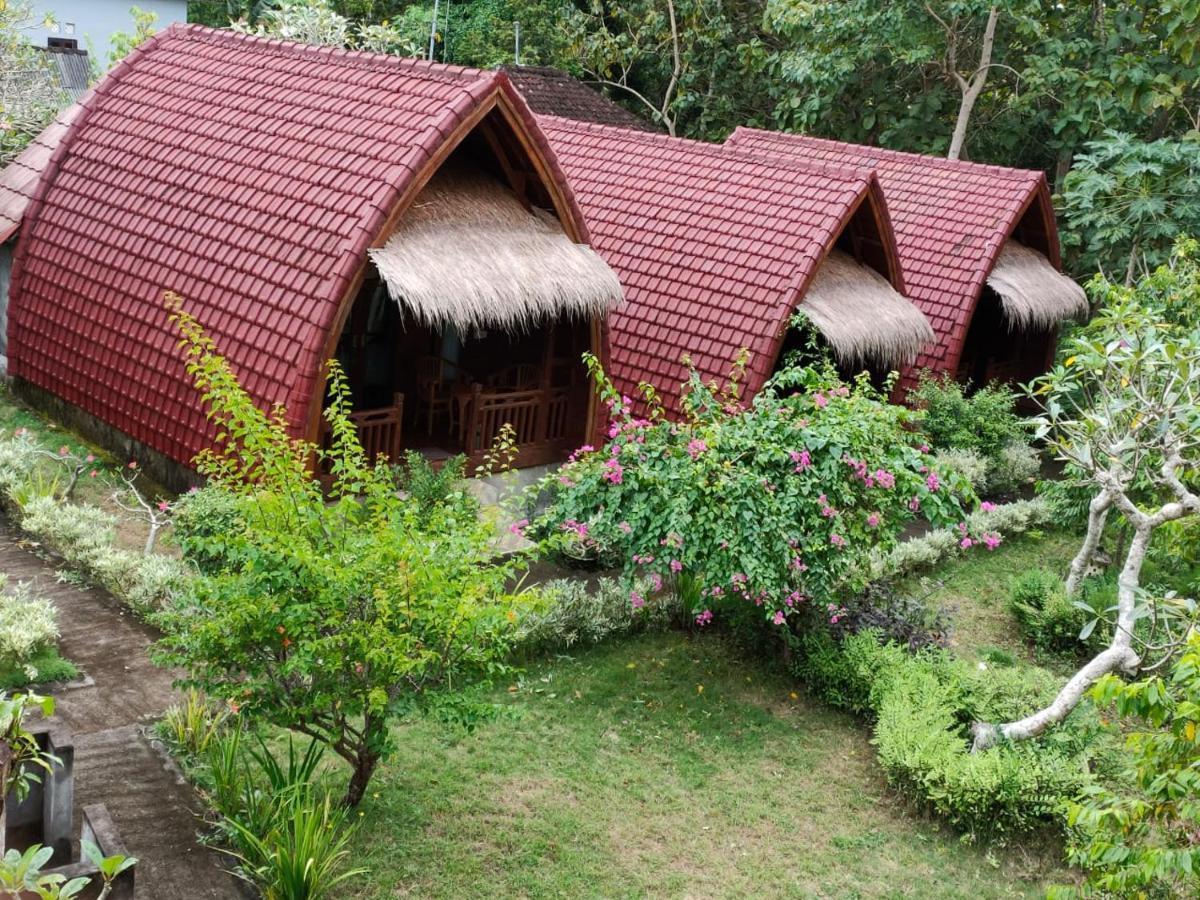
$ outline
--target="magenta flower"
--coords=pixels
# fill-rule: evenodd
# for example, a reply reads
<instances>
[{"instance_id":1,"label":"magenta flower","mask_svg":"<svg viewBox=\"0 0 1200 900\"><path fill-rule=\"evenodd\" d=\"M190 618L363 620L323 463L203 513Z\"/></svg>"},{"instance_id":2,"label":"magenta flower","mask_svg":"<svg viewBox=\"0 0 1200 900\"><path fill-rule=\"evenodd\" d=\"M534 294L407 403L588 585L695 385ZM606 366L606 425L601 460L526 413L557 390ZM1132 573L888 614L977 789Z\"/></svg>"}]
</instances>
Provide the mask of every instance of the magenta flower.
<instances>
[{"instance_id":1,"label":"magenta flower","mask_svg":"<svg viewBox=\"0 0 1200 900\"><path fill-rule=\"evenodd\" d=\"M674 573L678 573L682 571L683 567L682 563L679 560L673 559L669 563L669 567L670 571Z\"/></svg>"},{"instance_id":2,"label":"magenta flower","mask_svg":"<svg viewBox=\"0 0 1200 900\"><path fill-rule=\"evenodd\" d=\"M881 487L887 489L894 487L895 481L895 475L883 469L877 469L873 477L875 482Z\"/></svg>"},{"instance_id":3,"label":"magenta flower","mask_svg":"<svg viewBox=\"0 0 1200 900\"><path fill-rule=\"evenodd\" d=\"M701 627L705 626L711 622L713 617L711 610L705 609L695 617L696 624Z\"/></svg>"},{"instance_id":4,"label":"magenta flower","mask_svg":"<svg viewBox=\"0 0 1200 900\"><path fill-rule=\"evenodd\" d=\"M846 541L843 537L835 533L831 535L830 541L833 545L841 548L846 545Z\"/></svg>"},{"instance_id":5,"label":"magenta flower","mask_svg":"<svg viewBox=\"0 0 1200 900\"><path fill-rule=\"evenodd\" d=\"M989 551L995 550L1000 545L1002 540L1000 534L993 532L989 532L982 535L982 540Z\"/></svg>"},{"instance_id":6,"label":"magenta flower","mask_svg":"<svg viewBox=\"0 0 1200 900\"><path fill-rule=\"evenodd\" d=\"M170 509L170 505L167 501L163 500L158 503L157 506L158 510L164 512L168 511Z\"/></svg>"},{"instance_id":7,"label":"magenta flower","mask_svg":"<svg viewBox=\"0 0 1200 900\"><path fill-rule=\"evenodd\" d=\"M663 581L661 575L655 572L649 575L653 591L656 592L661 591L663 587Z\"/></svg>"},{"instance_id":8,"label":"magenta flower","mask_svg":"<svg viewBox=\"0 0 1200 900\"><path fill-rule=\"evenodd\" d=\"M919 448L920 452L927 454L929 453L931 449L929 445L925 444L921 444Z\"/></svg>"},{"instance_id":9,"label":"magenta flower","mask_svg":"<svg viewBox=\"0 0 1200 900\"><path fill-rule=\"evenodd\" d=\"M785 620L785 613L781 610L777 610L772 620L775 625L780 625L784 624Z\"/></svg>"},{"instance_id":10,"label":"magenta flower","mask_svg":"<svg viewBox=\"0 0 1200 900\"><path fill-rule=\"evenodd\" d=\"M529 525L529 521L526 517L511 524L509 528L510 533L520 536L524 536L524 530Z\"/></svg>"},{"instance_id":11,"label":"magenta flower","mask_svg":"<svg viewBox=\"0 0 1200 900\"><path fill-rule=\"evenodd\" d=\"M617 459L611 458L604 463L604 469L603 478L612 484L617 485L623 483L623 467Z\"/></svg>"},{"instance_id":12,"label":"magenta flower","mask_svg":"<svg viewBox=\"0 0 1200 900\"><path fill-rule=\"evenodd\" d=\"M811 466L811 458L808 449L799 451L790 451L789 455L792 461L795 465L794 471L798 474Z\"/></svg>"},{"instance_id":13,"label":"magenta flower","mask_svg":"<svg viewBox=\"0 0 1200 900\"><path fill-rule=\"evenodd\" d=\"M616 527L626 535L631 534L632 528L628 522L623 521Z\"/></svg>"},{"instance_id":14,"label":"magenta flower","mask_svg":"<svg viewBox=\"0 0 1200 900\"><path fill-rule=\"evenodd\" d=\"M937 492L940 486L940 483L936 472L930 472L926 479L926 485L931 492Z\"/></svg>"},{"instance_id":15,"label":"magenta flower","mask_svg":"<svg viewBox=\"0 0 1200 900\"><path fill-rule=\"evenodd\" d=\"M814 396L814 402L817 407L822 409L826 407L828 403L828 400L823 393L818 392Z\"/></svg>"},{"instance_id":16,"label":"magenta flower","mask_svg":"<svg viewBox=\"0 0 1200 900\"><path fill-rule=\"evenodd\" d=\"M964 549L968 549L973 546L973 542L974 543L970 537L963 537L959 544L960 548Z\"/></svg>"},{"instance_id":17,"label":"magenta flower","mask_svg":"<svg viewBox=\"0 0 1200 900\"><path fill-rule=\"evenodd\" d=\"M980 510L985 512L989 512L996 509L996 504L989 501L983 501L980 505Z\"/></svg>"},{"instance_id":18,"label":"magenta flower","mask_svg":"<svg viewBox=\"0 0 1200 900\"><path fill-rule=\"evenodd\" d=\"M634 609L640 609L645 606L646 601L644 597L636 591L632 591L630 597L631 607Z\"/></svg>"},{"instance_id":19,"label":"magenta flower","mask_svg":"<svg viewBox=\"0 0 1200 900\"><path fill-rule=\"evenodd\" d=\"M881 521L878 513L871 513L866 520L867 526L873 528L878 527Z\"/></svg>"},{"instance_id":20,"label":"magenta flower","mask_svg":"<svg viewBox=\"0 0 1200 900\"><path fill-rule=\"evenodd\" d=\"M687 446L687 451L689 455L693 460L697 459L700 455L708 450L708 446L703 440L697 439L692 439Z\"/></svg>"},{"instance_id":21,"label":"magenta flower","mask_svg":"<svg viewBox=\"0 0 1200 900\"><path fill-rule=\"evenodd\" d=\"M920 499L915 496L910 499L908 506L909 509L914 512L919 511L920 507Z\"/></svg>"}]
</instances>

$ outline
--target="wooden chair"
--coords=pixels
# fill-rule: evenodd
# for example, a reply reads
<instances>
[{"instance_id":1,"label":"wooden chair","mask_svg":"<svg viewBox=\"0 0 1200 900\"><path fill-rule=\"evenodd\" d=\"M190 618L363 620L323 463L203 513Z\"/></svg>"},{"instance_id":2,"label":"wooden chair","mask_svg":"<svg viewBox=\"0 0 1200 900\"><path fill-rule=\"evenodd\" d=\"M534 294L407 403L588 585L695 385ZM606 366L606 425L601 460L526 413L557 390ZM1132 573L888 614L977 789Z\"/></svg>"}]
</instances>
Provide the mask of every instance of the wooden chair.
<instances>
[{"instance_id":1,"label":"wooden chair","mask_svg":"<svg viewBox=\"0 0 1200 900\"><path fill-rule=\"evenodd\" d=\"M455 379L447 376L447 370L453 368L454 364L439 356L423 356L416 360L417 386L417 416L424 414L426 418L427 434L433 435L435 418L443 413L447 416L449 429L453 431L455 418L454 399Z\"/></svg>"},{"instance_id":2,"label":"wooden chair","mask_svg":"<svg viewBox=\"0 0 1200 900\"><path fill-rule=\"evenodd\" d=\"M523 363L508 366L489 375L483 381L484 386L490 389L519 390L528 390L540 387L542 372L541 367L533 364Z\"/></svg>"}]
</instances>

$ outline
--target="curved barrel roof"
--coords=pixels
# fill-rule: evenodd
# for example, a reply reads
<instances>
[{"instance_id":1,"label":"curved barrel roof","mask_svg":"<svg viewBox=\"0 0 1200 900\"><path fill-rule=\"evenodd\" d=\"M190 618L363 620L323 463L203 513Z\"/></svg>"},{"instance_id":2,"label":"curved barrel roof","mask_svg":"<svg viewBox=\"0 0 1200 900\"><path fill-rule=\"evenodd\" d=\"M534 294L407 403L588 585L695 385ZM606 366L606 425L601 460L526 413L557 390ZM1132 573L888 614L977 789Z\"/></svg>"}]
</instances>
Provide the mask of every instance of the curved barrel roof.
<instances>
[{"instance_id":1,"label":"curved barrel roof","mask_svg":"<svg viewBox=\"0 0 1200 900\"><path fill-rule=\"evenodd\" d=\"M147 41L108 74L85 101L45 168L25 216L15 258L9 318L10 372L83 409L179 462L188 463L212 435L185 371L163 304L163 291L176 291L213 337L257 403L286 402L295 433L311 432L321 398L324 366L365 263L367 248L384 242L404 208L459 140L489 113L499 109L548 183L557 210L580 240L586 238L581 217L531 114L505 75L357 52L305 46L192 26L174 26Z\"/></svg>"},{"instance_id":2,"label":"curved barrel roof","mask_svg":"<svg viewBox=\"0 0 1200 900\"><path fill-rule=\"evenodd\" d=\"M956 371L969 324L987 277L1007 239L1022 222L1022 243L1042 251L1056 268L1060 266L1059 248L1047 181L1043 172L1000 167L804 136L740 127L726 140L726 146L777 157L862 168L876 173L886 196L910 298L922 309L939 339L919 357L914 368Z\"/></svg>"},{"instance_id":3,"label":"curved barrel roof","mask_svg":"<svg viewBox=\"0 0 1200 900\"><path fill-rule=\"evenodd\" d=\"M814 272L862 206L874 222L884 271L895 290L906 293L880 187L871 171L796 163L715 145L615 127L542 116L538 118L585 214L594 246L619 276L625 290L625 305L610 316L611 374L618 388L631 395L641 380L654 385L669 409L677 409L679 388L687 373L681 358L687 355L705 379L725 377L741 347L751 352L745 387L752 396L772 373L787 327Z\"/></svg>"}]
</instances>

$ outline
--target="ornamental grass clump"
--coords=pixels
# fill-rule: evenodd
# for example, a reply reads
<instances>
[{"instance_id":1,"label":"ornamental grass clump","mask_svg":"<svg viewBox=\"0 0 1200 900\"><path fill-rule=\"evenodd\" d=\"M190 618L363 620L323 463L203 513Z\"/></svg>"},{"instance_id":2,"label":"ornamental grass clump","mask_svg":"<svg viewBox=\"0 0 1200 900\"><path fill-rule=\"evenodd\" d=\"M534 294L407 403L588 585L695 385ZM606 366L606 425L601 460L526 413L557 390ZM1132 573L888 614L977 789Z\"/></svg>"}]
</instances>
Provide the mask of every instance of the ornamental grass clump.
<instances>
[{"instance_id":1,"label":"ornamental grass clump","mask_svg":"<svg viewBox=\"0 0 1200 900\"><path fill-rule=\"evenodd\" d=\"M745 359L736 364L726 386L707 384L692 370L683 394L679 421L668 421L656 396L647 389L644 415L615 390L593 358L588 363L610 412L609 443L598 449L586 449L538 487L550 496L549 508L530 526L537 537L587 538L620 549L630 602L637 608L647 603L642 581L653 594L672 586L685 600L696 623L703 626L723 610L753 610L756 618L780 626L804 609L836 610L839 600L866 587L870 556L893 548L904 526L917 517L962 528L959 542L984 542L986 536L969 532L964 511L974 502L969 483L941 470L908 429L913 414L890 403L864 379L845 385L830 367L793 368L780 373L751 401L742 400L740 386Z\"/></svg>"}]
</instances>

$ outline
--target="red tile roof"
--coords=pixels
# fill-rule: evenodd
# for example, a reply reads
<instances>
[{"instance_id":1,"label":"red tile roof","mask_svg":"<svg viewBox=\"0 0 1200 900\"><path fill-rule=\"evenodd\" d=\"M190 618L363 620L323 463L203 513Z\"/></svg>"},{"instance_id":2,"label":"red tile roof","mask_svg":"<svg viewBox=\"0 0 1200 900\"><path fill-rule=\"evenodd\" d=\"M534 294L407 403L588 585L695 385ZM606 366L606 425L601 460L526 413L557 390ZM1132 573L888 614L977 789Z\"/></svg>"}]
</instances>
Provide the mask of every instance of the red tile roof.
<instances>
[{"instance_id":1,"label":"red tile roof","mask_svg":"<svg viewBox=\"0 0 1200 900\"><path fill-rule=\"evenodd\" d=\"M60 112L56 117L7 167L0 171L0 244L5 242L16 233L42 173L54 151L83 107L81 102L71 105Z\"/></svg>"},{"instance_id":2,"label":"red tile roof","mask_svg":"<svg viewBox=\"0 0 1200 900\"><path fill-rule=\"evenodd\" d=\"M1026 237L1024 242L1044 251L1056 267L1060 265L1058 241L1047 182L1043 173L933 157L798 135L768 132L742 127L730 136L725 145L762 154L872 169L877 174L887 200L909 296L927 316L939 342L920 356L912 370L924 368L954 372L957 368L964 339L987 276L1005 242L1028 210L1034 217L1030 226L1037 234Z\"/></svg>"},{"instance_id":3,"label":"red tile roof","mask_svg":"<svg viewBox=\"0 0 1200 900\"><path fill-rule=\"evenodd\" d=\"M215 340L257 403L286 402L295 433L309 431L323 363L344 297L355 282L368 246L383 242L398 211L471 124L498 105L545 161L564 209L582 231L582 219L528 108L503 75L390 57L284 43L192 26L174 26L148 41L104 77L49 162L28 212L15 257L9 319L10 370L185 465L209 441L210 430L191 387L163 307L163 290L177 291Z\"/></svg>"},{"instance_id":4,"label":"red tile roof","mask_svg":"<svg viewBox=\"0 0 1200 900\"><path fill-rule=\"evenodd\" d=\"M878 183L870 172L773 160L715 145L541 115L541 123L583 209L595 248L618 274L625 289L626 305L610 317L611 374L620 390L631 395L642 380L654 385L669 407L675 410L686 370L680 359L687 353L705 378L726 376L741 347L752 352L745 388L754 394L773 370L783 335L811 275L861 203L874 203L886 224L886 213ZM889 228L881 237L892 261L896 259ZM903 293L898 265L892 265L892 284Z\"/></svg>"},{"instance_id":5,"label":"red tile roof","mask_svg":"<svg viewBox=\"0 0 1200 900\"><path fill-rule=\"evenodd\" d=\"M552 115L573 120L618 126L652 132L660 132L659 128L620 105L591 86L558 69L550 67L505 65L501 67L511 78L515 87L536 114Z\"/></svg>"}]
</instances>

